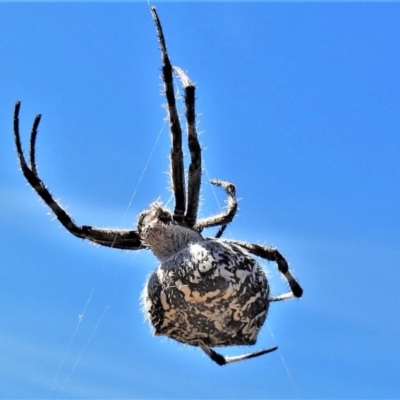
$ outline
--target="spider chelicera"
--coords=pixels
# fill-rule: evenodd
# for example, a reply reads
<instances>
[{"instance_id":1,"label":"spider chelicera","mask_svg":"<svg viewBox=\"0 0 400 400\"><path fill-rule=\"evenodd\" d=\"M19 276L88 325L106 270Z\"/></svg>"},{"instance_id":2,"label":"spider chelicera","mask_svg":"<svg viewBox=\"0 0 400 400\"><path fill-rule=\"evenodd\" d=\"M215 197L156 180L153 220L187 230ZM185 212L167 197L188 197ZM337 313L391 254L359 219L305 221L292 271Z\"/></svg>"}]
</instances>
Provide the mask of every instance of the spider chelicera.
<instances>
[{"instance_id":1,"label":"spider chelicera","mask_svg":"<svg viewBox=\"0 0 400 400\"><path fill-rule=\"evenodd\" d=\"M31 132L30 143L29 166L22 150L19 129L20 102L16 103L14 115L14 130L17 152L23 174L31 186L50 208L63 226L72 234L80 238L89 240L99 245L128 250L150 249L160 262L159 267L150 276L142 294L143 308L154 329L155 335L164 335L182 343L199 347L217 364L222 365L255 357L274 351L276 347L232 357L224 357L211 348L238 345L253 345L266 318L270 302L302 296L303 290L290 272L287 262L277 249L235 240L220 239L227 225L233 220L237 209L234 184L216 179L210 182L224 189L228 198L227 212L204 219L197 220L202 167L201 150L196 131L195 112L195 87L183 70L170 64L161 24L155 8L150 8L156 28L161 51L162 64L162 77L167 104L172 144L170 161L172 186L175 201L173 213L159 202L154 202L138 216L137 230L121 230L98 228L86 225L78 226L54 198L38 175L35 158L35 147L40 115L35 118ZM188 171L186 193L182 145L182 134L174 92L173 77L175 73L184 88L188 142L191 160ZM277 296L271 296L267 279L262 268L252 255L275 262L290 286L290 292ZM216 226L221 227L214 238L202 237L203 229Z\"/></svg>"}]
</instances>

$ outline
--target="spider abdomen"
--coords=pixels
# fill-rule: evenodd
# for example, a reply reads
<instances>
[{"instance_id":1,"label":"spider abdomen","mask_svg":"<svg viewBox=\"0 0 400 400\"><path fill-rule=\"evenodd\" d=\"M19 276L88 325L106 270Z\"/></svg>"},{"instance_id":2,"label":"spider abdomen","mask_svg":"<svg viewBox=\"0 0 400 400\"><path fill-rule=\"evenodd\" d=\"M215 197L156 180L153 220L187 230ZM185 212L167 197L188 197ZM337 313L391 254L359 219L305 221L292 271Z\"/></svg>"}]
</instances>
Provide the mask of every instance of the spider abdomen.
<instances>
[{"instance_id":1,"label":"spider abdomen","mask_svg":"<svg viewBox=\"0 0 400 400\"><path fill-rule=\"evenodd\" d=\"M162 263L149 279L143 293L144 308L153 327L156 335L165 335L180 342L196 346L210 346L248 345L256 343L258 333L266 318L269 304L269 286L264 272L261 267L247 252L237 245L214 239L208 239L203 241L189 244L182 250L168 260Z\"/></svg>"}]
</instances>

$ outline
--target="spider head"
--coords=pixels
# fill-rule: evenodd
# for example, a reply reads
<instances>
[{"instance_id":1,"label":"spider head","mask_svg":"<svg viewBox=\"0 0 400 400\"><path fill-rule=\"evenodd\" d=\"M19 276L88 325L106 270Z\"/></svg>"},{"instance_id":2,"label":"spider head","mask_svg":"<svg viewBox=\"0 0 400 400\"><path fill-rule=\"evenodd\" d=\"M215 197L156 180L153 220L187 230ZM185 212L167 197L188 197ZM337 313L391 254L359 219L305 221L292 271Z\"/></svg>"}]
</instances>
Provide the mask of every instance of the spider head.
<instances>
[{"instance_id":1,"label":"spider head","mask_svg":"<svg viewBox=\"0 0 400 400\"><path fill-rule=\"evenodd\" d=\"M174 220L170 211L162 206L160 202L153 202L147 210L140 212L138 219L137 230L143 243L147 245L158 259L163 262L184 248L190 243L202 241L202 236L195 230L178 223Z\"/></svg>"}]
</instances>

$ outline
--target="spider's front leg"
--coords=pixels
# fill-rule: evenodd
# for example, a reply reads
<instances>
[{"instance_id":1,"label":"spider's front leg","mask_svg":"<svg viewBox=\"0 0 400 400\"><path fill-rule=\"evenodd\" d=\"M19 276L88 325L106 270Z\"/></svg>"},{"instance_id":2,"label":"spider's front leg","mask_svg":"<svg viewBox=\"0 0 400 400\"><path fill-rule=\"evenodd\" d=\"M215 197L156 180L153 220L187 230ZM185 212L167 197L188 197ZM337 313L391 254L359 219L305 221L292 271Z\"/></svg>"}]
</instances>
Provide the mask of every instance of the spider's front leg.
<instances>
[{"instance_id":1,"label":"spider's front leg","mask_svg":"<svg viewBox=\"0 0 400 400\"><path fill-rule=\"evenodd\" d=\"M171 162L171 169L172 185L175 198L174 220L184 223L185 226L192 227L196 224L200 193L202 161L201 156L201 150L196 129L195 98L195 86L184 71L178 67L172 67L169 57L161 24L156 11L155 7L151 7L151 11L156 27L161 50L161 56L163 63L162 69L165 95L167 100L168 113L170 124L170 130L172 139ZM182 131L176 106L176 100L174 95L173 72L177 75L181 82L185 92L184 98L185 102L188 139L188 144L191 160L188 171L188 188L186 197L182 143Z\"/></svg>"},{"instance_id":2,"label":"spider's front leg","mask_svg":"<svg viewBox=\"0 0 400 400\"><path fill-rule=\"evenodd\" d=\"M161 24L155 7L150 8L156 28L161 51L162 64L162 77L164 84L164 90L167 101L168 114L170 123L170 130L172 139L171 162L171 169L172 187L175 199L175 204L173 216L175 221L180 222L184 221L186 206L186 198L182 142L182 131L179 120L174 91L173 78L173 69L168 54L165 40Z\"/></svg>"},{"instance_id":3,"label":"spider's front leg","mask_svg":"<svg viewBox=\"0 0 400 400\"><path fill-rule=\"evenodd\" d=\"M41 115L37 115L34 121L31 133L30 142L30 154L29 159L30 163L29 167L25 157L22 148L19 129L19 115L21 103L17 102L15 106L14 115L14 130L15 142L19 161L23 174L31 186L44 201L54 213L56 217L60 222L70 233L79 238L87 239L97 244L109 247L124 249L136 250L144 247L137 232L133 230L117 230L98 228L84 225L79 228L72 219L54 198L38 175L36 165L36 141Z\"/></svg>"},{"instance_id":4,"label":"spider's front leg","mask_svg":"<svg viewBox=\"0 0 400 400\"><path fill-rule=\"evenodd\" d=\"M186 73L179 67L172 67L169 57L161 24L154 6L150 8L156 26L163 64L162 69L162 76L167 104L172 139L171 162L171 169L172 185L175 198L174 220L201 232L205 227L222 226L215 237L220 238L228 223L232 221L237 209L237 204L234 185L228 182L214 180L210 183L223 187L228 195L228 212L196 222L199 205L202 165L201 149L196 128L195 97L195 86ZM173 78L173 72L177 75L182 84L185 92L184 98L185 102L188 139L188 144L191 160L188 171L187 196L185 190L184 166L182 148L182 131L179 121L174 93Z\"/></svg>"},{"instance_id":5,"label":"spider's front leg","mask_svg":"<svg viewBox=\"0 0 400 400\"><path fill-rule=\"evenodd\" d=\"M303 290L300 285L297 281L293 276L289 268L288 264L286 260L277 249L261 245L256 244L252 244L245 242L235 240L225 239L221 239L226 242L235 244L245 249L250 252L250 253L267 260L276 262L279 270L284 276L288 282L291 290L292 291L278 296L271 297L268 301L277 301L289 299L294 297L299 298L303 295Z\"/></svg>"},{"instance_id":6,"label":"spider's front leg","mask_svg":"<svg viewBox=\"0 0 400 400\"><path fill-rule=\"evenodd\" d=\"M198 138L195 119L196 115L195 110L195 86L184 71L178 67L172 68L179 78L183 86L185 93L184 97L185 101L188 141L188 145L191 158L191 162L189 166L188 175L187 209L185 216L185 222L187 226L192 227L196 224L199 203L201 180L202 165L201 150Z\"/></svg>"}]
</instances>

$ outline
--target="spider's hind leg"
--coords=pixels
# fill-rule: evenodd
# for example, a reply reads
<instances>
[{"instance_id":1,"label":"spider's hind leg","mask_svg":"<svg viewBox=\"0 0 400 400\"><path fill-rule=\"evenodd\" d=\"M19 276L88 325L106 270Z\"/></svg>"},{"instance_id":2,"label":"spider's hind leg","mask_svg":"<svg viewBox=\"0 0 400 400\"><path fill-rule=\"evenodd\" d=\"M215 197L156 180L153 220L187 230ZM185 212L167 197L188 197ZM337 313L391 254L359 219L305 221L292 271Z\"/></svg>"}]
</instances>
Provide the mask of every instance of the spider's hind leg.
<instances>
[{"instance_id":1,"label":"spider's hind leg","mask_svg":"<svg viewBox=\"0 0 400 400\"><path fill-rule=\"evenodd\" d=\"M201 347L204 352L216 363L221 366L235 362L242 361L260 356L277 350L277 346L267 349L258 351L251 353L240 355L239 356L225 357L215 351L209 347Z\"/></svg>"}]
</instances>

